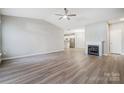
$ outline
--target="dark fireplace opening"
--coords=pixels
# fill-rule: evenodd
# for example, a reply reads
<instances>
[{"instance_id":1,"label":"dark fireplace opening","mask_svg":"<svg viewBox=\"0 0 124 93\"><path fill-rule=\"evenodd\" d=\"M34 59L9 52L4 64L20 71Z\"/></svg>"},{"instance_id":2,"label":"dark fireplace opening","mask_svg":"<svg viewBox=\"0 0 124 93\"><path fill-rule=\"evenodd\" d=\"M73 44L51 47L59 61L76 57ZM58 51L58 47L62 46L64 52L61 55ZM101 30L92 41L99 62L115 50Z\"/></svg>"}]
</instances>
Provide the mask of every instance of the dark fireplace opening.
<instances>
[{"instance_id":1,"label":"dark fireplace opening","mask_svg":"<svg viewBox=\"0 0 124 93\"><path fill-rule=\"evenodd\" d=\"M95 45L88 45L88 54L90 55L94 55L99 56L99 46Z\"/></svg>"}]
</instances>

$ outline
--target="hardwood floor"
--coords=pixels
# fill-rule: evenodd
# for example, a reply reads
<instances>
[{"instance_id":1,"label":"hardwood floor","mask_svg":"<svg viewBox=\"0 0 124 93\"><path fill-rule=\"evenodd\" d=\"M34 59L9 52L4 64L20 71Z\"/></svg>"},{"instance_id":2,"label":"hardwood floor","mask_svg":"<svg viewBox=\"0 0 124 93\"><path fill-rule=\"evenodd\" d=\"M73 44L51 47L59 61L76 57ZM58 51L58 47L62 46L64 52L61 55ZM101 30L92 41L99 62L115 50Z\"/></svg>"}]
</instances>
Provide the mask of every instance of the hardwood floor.
<instances>
[{"instance_id":1,"label":"hardwood floor","mask_svg":"<svg viewBox=\"0 0 124 93\"><path fill-rule=\"evenodd\" d=\"M54 53L43 55L41 55L30 57L18 59L13 60L3 61L3 64L0 65L0 83L8 84L31 84L38 83L36 84L42 83L47 84L45 83L52 84L57 84L55 83L62 84L100 84L111 83L109 84L115 83L113 84L120 83L124 83L124 56L117 55L101 56L103 57L93 56L89 56L85 55L83 50L81 49L66 49L66 50L62 52Z\"/></svg>"}]
</instances>

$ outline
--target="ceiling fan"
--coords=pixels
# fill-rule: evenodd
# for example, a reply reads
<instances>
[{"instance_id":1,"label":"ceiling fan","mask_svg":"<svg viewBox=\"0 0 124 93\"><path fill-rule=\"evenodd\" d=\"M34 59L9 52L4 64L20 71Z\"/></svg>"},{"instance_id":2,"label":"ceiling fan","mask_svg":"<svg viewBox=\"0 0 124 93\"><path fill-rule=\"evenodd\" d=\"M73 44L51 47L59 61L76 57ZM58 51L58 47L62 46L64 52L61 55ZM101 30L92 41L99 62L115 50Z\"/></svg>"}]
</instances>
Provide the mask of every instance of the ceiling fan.
<instances>
[{"instance_id":1,"label":"ceiling fan","mask_svg":"<svg viewBox=\"0 0 124 93\"><path fill-rule=\"evenodd\" d=\"M64 12L66 13L62 14L56 14L54 15L60 16L59 20L64 19L70 20L70 17L76 16L76 14L69 14L69 10L66 8L64 8Z\"/></svg>"}]
</instances>

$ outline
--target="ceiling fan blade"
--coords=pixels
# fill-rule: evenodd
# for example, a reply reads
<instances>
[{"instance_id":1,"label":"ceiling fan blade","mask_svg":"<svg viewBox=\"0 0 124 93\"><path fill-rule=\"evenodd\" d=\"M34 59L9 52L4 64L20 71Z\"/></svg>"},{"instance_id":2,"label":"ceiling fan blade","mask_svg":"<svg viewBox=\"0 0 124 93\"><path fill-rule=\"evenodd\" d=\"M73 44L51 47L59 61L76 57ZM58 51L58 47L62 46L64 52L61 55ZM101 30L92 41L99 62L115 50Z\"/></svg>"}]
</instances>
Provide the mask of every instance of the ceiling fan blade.
<instances>
[{"instance_id":1,"label":"ceiling fan blade","mask_svg":"<svg viewBox=\"0 0 124 93\"><path fill-rule=\"evenodd\" d=\"M61 14L56 14L54 15L61 16L65 16Z\"/></svg>"},{"instance_id":2,"label":"ceiling fan blade","mask_svg":"<svg viewBox=\"0 0 124 93\"><path fill-rule=\"evenodd\" d=\"M67 17L68 20L71 20L69 19L71 18Z\"/></svg>"},{"instance_id":3,"label":"ceiling fan blade","mask_svg":"<svg viewBox=\"0 0 124 93\"><path fill-rule=\"evenodd\" d=\"M67 16L76 16L76 14L70 14Z\"/></svg>"},{"instance_id":4,"label":"ceiling fan blade","mask_svg":"<svg viewBox=\"0 0 124 93\"><path fill-rule=\"evenodd\" d=\"M60 17L59 20L60 20L64 17Z\"/></svg>"},{"instance_id":5,"label":"ceiling fan blade","mask_svg":"<svg viewBox=\"0 0 124 93\"><path fill-rule=\"evenodd\" d=\"M66 15L68 13L68 9L66 8L64 8L65 12Z\"/></svg>"}]
</instances>

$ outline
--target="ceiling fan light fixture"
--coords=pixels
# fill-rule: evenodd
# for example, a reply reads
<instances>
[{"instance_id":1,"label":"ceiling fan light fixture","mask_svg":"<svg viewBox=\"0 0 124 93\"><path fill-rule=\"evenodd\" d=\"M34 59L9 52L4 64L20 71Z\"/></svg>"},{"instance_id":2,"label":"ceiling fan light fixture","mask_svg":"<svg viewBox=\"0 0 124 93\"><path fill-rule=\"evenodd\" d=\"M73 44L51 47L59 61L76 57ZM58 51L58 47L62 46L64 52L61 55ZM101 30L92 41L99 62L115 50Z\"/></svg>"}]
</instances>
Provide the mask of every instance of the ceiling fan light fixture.
<instances>
[{"instance_id":1,"label":"ceiling fan light fixture","mask_svg":"<svg viewBox=\"0 0 124 93\"><path fill-rule=\"evenodd\" d=\"M62 14L54 14L61 17L58 18L60 19L58 20L65 19L70 20L70 17L76 16L76 14L69 14L69 10L66 8L64 8L64 12L66 13Z\"/></svg>"},{"instance_id":2,"label":"ceiling fan light fixture","mask_svg":"<svg viewBox=\"0 0 124 93\"><path fill-rule=\"evenodd\" d=\"M63 18L66 19L67 19L67 15L64 15Z\"/></svg>"}]
</instances>

